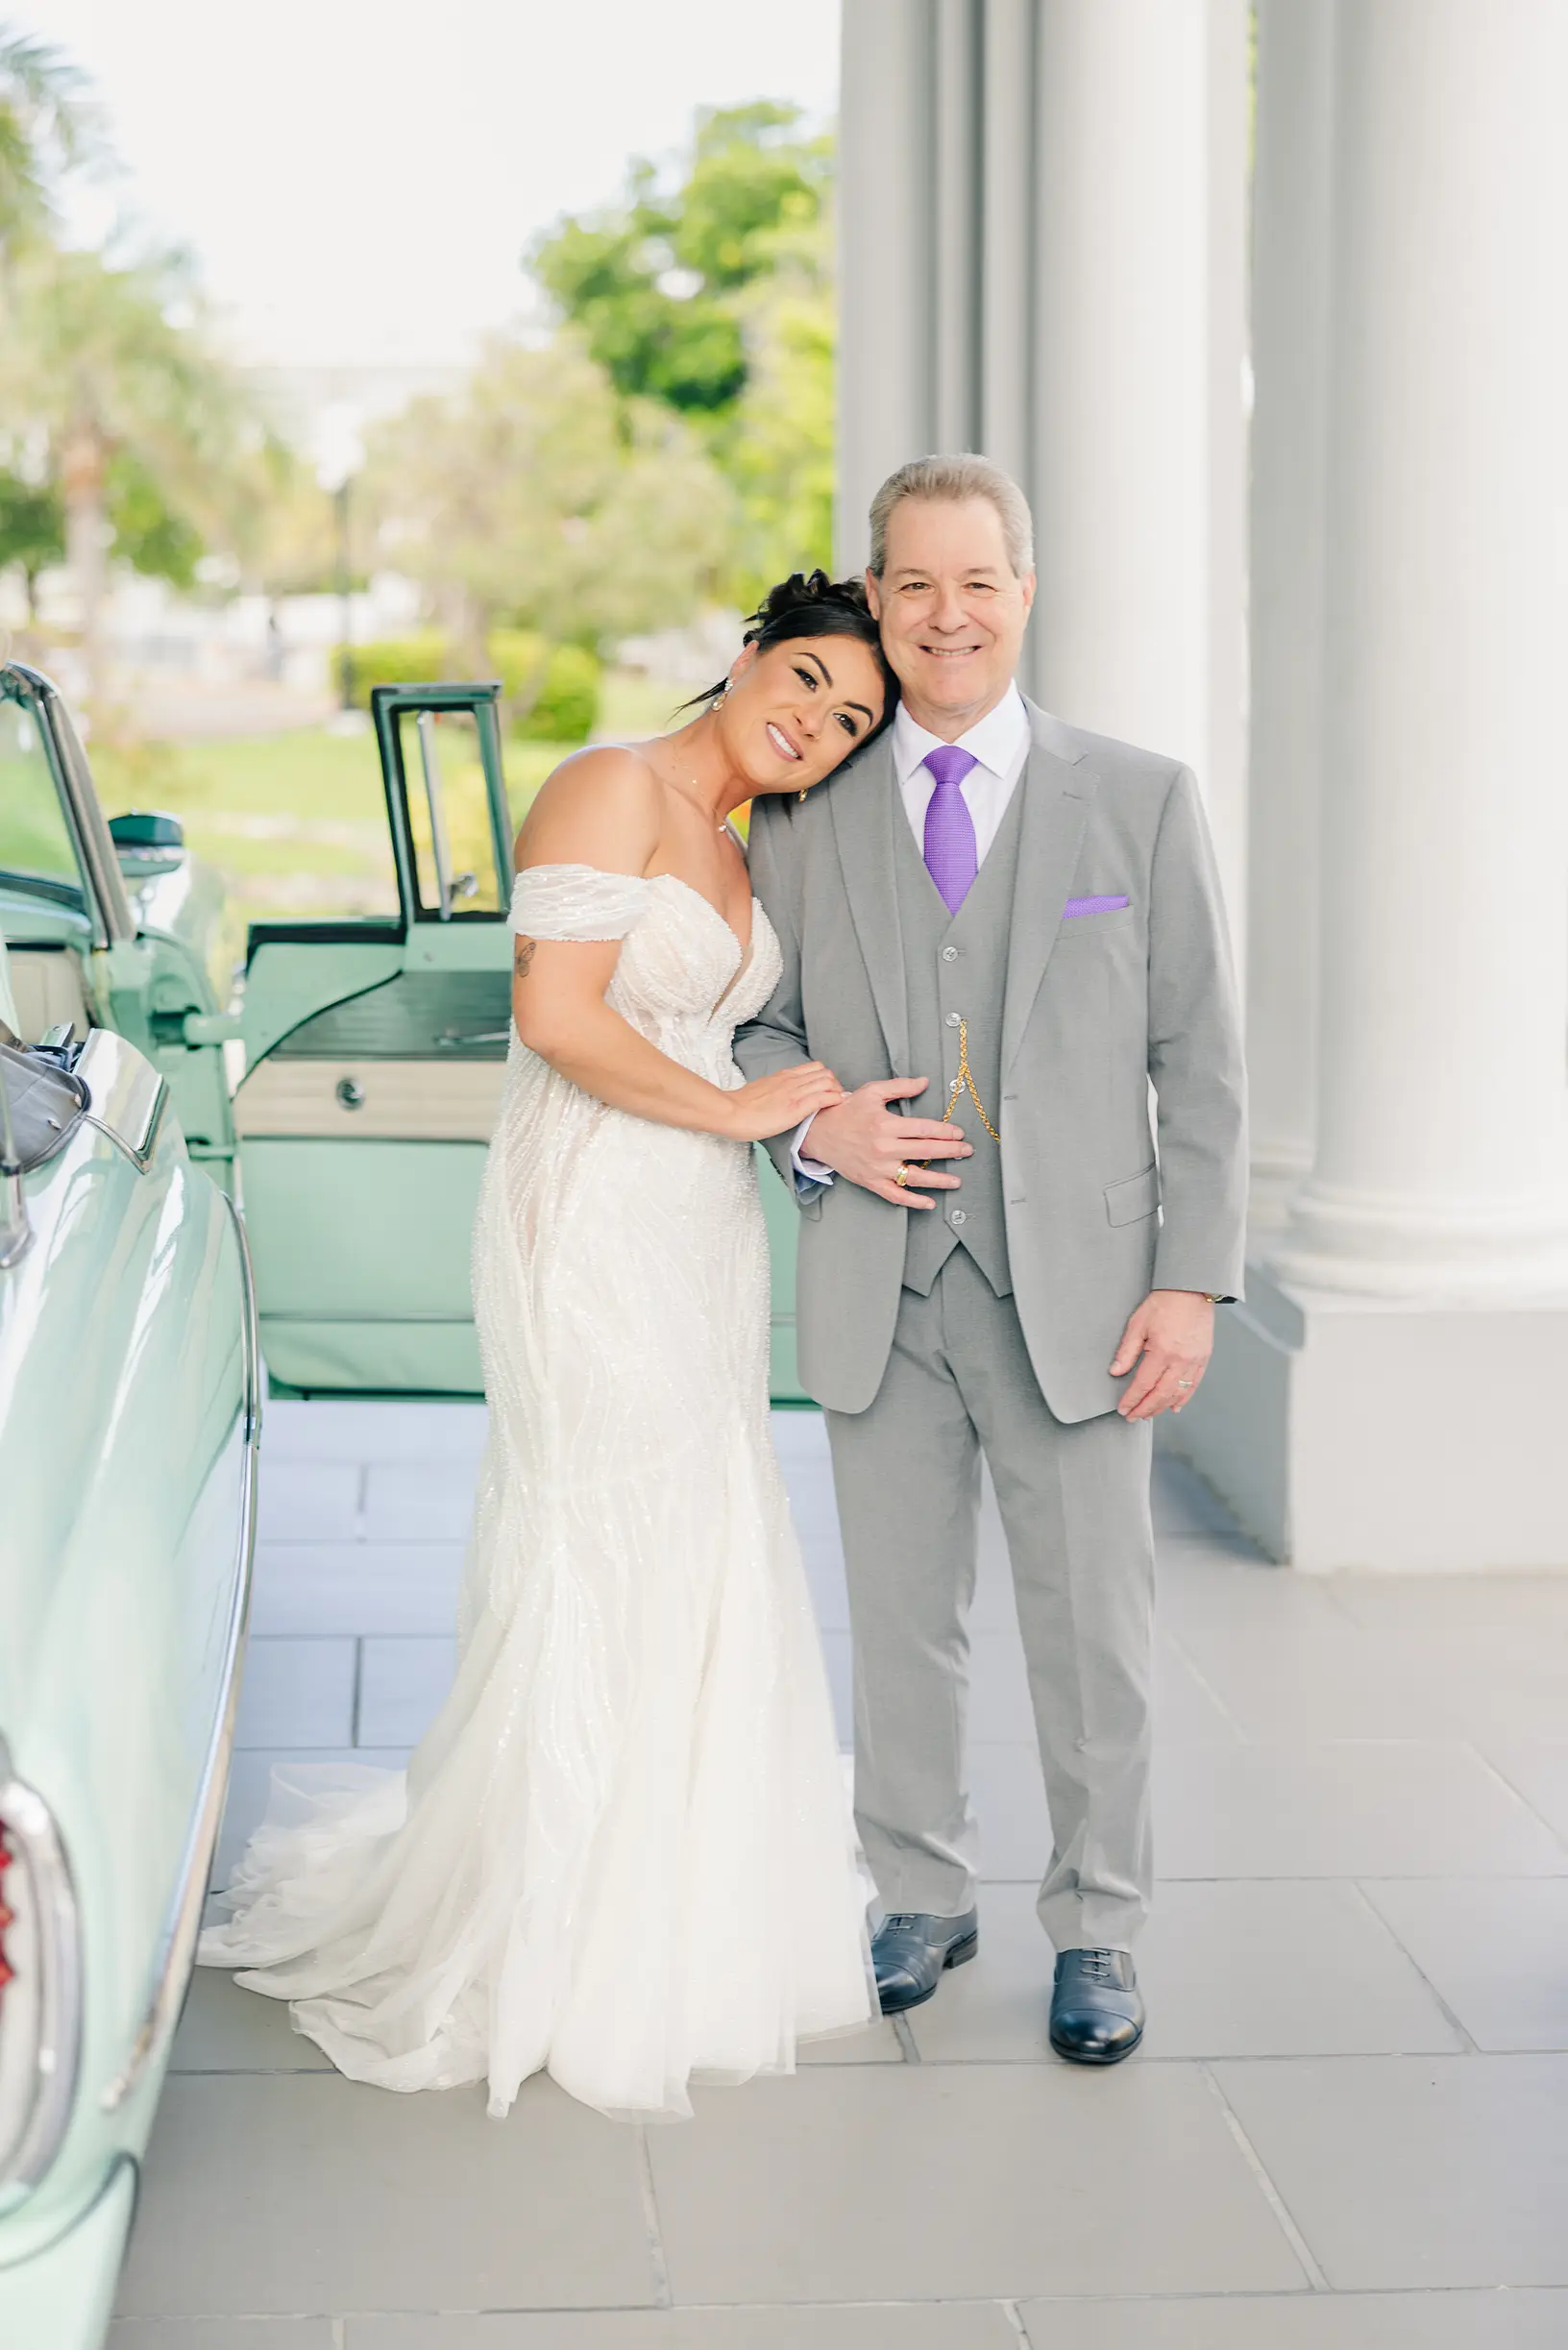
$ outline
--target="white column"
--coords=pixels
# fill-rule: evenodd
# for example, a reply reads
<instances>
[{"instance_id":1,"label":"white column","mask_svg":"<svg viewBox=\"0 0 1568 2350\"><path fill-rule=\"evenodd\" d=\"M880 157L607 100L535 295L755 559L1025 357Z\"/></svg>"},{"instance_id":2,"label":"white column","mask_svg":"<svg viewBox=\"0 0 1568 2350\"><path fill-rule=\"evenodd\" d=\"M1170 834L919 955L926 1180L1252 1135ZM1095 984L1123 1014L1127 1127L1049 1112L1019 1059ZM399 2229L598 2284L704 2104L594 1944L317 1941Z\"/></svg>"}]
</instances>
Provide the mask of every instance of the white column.
<instances>
[{"instance_id":1,"label":"white column","mask_svg":"<svg viewBox=\"0 0 1568 2350\"><path fill-rule=\"evenodd\" d=\"M1039 15L1034 476L1040 580L1033 660L1042 700L1065 719L1187 759L1196 770L1213 814L1233 922L1244 912L1241 754L1244 427L1242 400L1245 20L1241 0L1056 0Z\"/></svg>"},{"instance_id":2,"label":"white column","mask_svg":"<svg viewBox=\"0 0 1568 2350\"><path fill-rule=\"evenodd\" d=\"M838 214L839 283L837 562L841 570L856 570L866 561L868 506L876 487L896 465L933 446L932 319L935 304L932 242L934 194L930 0L850 0L843 11Z\"/></svg>"},{"instance_id":3,"label":"white column","mask_svg":"<svg viewBox=\"0 0 1568 2350\"><path fill-rule=\"evenodd\" d=\"M1036 298L1033 241L1037 10L1033 0L986 0L982 50L983 134L980 158L982 171L981 443L985 453L1022 483L1031 477L1032 331Z\"/></svg>"},{"instance_id":4,"label":"white column","mask_svg":"<svg viewBox=\"0 0 1568 2350\"><path fill-rule=\"evenodd\" d=\"M983 24L982 61L980 396L978 447L1032 494L1034 476L1032 442L1034 324L1035 313L1034 212L1037 8L1034 0L987 0ZM1031 629L1025 643L1020 680L1029 693L1039 690L1035 668L1038 631Z\"/></svg>"},{"instance_id":5,"label":"white column","mask_svg":"<svg viewBox=\"0 0 1568 2350\"><path fill-rule=\"evenodd\" d=\"M1563 1061L1568 972L1568 791L1562 686L1568 625L1568 149L1561 124L1568 71L1568 7L1546 0L1383 0L1340 12L1335 79L1335 201L1327 520L1319 1124L1316 1157L1275 1263L1296 1287L1432 1303L1539 1303L1568 1296L1568 1100Z\"/></svg>"},{"instance_id":6,"label":"white column","mask_svg":"<svg viewBox=\"0 0 1568 2350\"><path fill-rule=\"evenodd\" d=\"M933 449L963 451L974 448L978 428L979 319L981 298L979 139L981 0L934 0L932 80L933 307L932 312Z\"/></svg>"},{"instance_id":7,"label":"white column","mask_svg":"<svg viewBox=\"0 0 1568 2350\"><path fill-rule=\"evenodd\" d=\"M1253 187L1252 346L1255 397L1251 429L1250 659L1247 1021L1253 1158L1252 1228L1256 1236L1279 1225L1287 1200L1311 1165L1315 1134L1317 964L1323 629L1323 515L1326 484L1329 253L1331 210L1331 87L1335 0L1259 0L1257 14L1256 154Z\"/></svg>"}]
</instances>

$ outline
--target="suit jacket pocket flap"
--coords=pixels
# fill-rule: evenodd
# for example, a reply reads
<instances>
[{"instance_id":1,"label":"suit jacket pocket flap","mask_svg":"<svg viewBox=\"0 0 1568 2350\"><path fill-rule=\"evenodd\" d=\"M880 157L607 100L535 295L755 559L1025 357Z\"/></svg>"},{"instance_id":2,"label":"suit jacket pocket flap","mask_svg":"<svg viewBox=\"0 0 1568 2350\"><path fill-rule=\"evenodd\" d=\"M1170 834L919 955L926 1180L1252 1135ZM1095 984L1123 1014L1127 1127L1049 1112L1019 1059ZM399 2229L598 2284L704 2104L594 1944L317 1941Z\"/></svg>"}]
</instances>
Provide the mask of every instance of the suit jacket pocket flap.
<instances>
[{"instance_id":1,"label":"suit jacket pocket flap","mask_svg":"<svg viewBox=\"0 0 1568 2350\"><path fill-rule=\"evenodd\" d=\"M1158 1168L1153 1163L1138 1175L1106 1187L1104 1194L1109 1221L1114 1226L1122 1226L1147 1218L1157 1211L1160 1198Z\"/></svg>"}]
</instances>

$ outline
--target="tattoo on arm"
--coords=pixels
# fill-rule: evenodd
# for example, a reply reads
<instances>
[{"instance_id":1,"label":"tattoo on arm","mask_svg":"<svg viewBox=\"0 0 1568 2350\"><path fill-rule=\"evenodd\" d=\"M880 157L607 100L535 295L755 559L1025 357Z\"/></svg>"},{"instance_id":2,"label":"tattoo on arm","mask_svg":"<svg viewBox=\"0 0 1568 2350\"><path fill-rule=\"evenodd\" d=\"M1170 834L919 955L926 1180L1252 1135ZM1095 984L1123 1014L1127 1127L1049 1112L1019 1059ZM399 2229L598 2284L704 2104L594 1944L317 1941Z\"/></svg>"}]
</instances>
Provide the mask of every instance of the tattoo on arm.
<instances>
[{"instance_id":1,"label":"tattoo on arm","mask_svg":"<svg viewBox=\"0 0 1568 2350\"><path fill-rule=\"evenodd\" d=\"M518 934L514 942L514 972L517 979L527 978L536 948L537 941Z\"/></svg>"}]
</instances>

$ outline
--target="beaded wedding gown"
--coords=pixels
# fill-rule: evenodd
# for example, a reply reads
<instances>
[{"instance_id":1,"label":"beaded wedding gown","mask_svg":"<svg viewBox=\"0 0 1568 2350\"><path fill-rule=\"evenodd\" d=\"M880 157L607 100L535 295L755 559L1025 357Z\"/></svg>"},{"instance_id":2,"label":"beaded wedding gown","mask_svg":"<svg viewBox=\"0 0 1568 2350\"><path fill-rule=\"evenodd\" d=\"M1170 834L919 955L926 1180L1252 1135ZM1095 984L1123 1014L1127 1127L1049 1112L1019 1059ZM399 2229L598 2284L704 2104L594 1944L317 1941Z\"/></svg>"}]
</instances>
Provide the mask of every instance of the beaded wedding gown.
<instances>
[{"instance_id":1,"label":"beaded wedding gown","mask_svg":"<svg viewBox=\"0 0 1568 2350\"><path fill-rule=\"evenodd\" d=\"M863 2024L872 2013L861 1890L821 1652L768 1425L769 1270L763 1215L748 1145L641 1120L600 1104L523 1046L514 1032L474 1235L474 1290L490 1415L451 1694L405 1774L323 1766L276 1773L271 1806L224 1899L233 1916L202 1936L200 1963L240 1969L243 1985L291 2003L293 2021L351 2077L405 2092L488 2079L491 2113L505 2113L525 2077L544 2068L574 2095L616 2117L682 2117L690 2083L792 2069L798 2040ZM747 954L711 903L673 875L635 879L565 864L527 870L516 881L512 927L537 940L623 940L607 1001L667 1054L727 1089L741 1085L731 1037L776 985L779 947L759 904Z\"/></svg>"}]
</instances>

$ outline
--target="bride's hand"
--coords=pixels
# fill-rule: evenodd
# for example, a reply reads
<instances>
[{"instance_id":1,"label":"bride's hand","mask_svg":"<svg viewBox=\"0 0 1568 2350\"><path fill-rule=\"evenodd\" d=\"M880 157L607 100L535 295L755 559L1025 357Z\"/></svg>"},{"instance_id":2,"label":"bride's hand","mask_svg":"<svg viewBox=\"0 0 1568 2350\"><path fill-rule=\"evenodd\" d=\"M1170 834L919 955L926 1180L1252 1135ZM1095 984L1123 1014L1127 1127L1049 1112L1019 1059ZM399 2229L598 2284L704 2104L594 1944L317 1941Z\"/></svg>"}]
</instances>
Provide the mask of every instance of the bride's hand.
<instances>
[{"instance_id":1,"label":"bride's hand","mask_svg":"<svg viewBox=\"0 0 1568 2350\"><path fill-rule=\"evenodd\" d=\"M723 1132L735 1138L756 1142L795 1129L806 1118L845 1099L845 1090L831 1071L816 1062L796 1065L743 1086L727 1095L727 1116Z\"/></svg>"}]
</instances>

